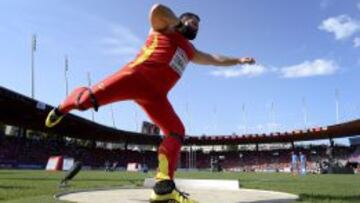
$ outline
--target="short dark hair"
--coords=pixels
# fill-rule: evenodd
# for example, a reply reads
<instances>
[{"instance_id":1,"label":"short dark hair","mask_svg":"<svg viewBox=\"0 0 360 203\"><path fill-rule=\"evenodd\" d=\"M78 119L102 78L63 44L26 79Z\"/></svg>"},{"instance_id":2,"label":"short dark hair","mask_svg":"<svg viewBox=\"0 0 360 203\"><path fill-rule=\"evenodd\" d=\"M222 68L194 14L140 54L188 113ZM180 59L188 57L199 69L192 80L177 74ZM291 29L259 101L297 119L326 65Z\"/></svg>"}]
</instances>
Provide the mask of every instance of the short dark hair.
<instances>
[{"instance_id":1,"label":"short dark hair","mask_svg":"<svg viewBox=\"0 0 360 203\"><path fill-rule=\"evenodd\" d=\"M182 20L189 17L195 17L200 23L200 17L196 14L190 12L186 12L182 14L181 14L179 18L181 20Z\"/></svg>"}]
</instances>

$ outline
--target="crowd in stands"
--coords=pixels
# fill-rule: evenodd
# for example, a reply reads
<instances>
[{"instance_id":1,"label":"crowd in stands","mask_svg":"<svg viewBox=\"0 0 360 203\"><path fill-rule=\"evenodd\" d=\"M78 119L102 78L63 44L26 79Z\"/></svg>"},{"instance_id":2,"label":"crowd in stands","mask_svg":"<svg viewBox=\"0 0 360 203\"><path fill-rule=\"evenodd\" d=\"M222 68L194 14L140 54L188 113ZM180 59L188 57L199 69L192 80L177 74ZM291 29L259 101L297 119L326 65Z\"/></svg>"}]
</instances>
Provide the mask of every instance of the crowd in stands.
<instances>
[{"instance_id":1,"label":"crowd in stands","mask_svg":"<svg viewBox=\"0 0 360 203\"><path fill-rule=\"evenodd\" d=\"M204 153L201 151L196 151L196 168L201 169L211 168L211 157L220 157L222 168L232 171L252 171L275 172L284 171L291 172L291 155L294 150L290 149L276 149L278 150L252 151L228 151ZM323 168L332 161L333 163L342 166L349 164L349 158L356 152L356 148L341 146L337 146L333 148L331 155L329 153L329 146L315 146L308 148L296 148L295 153L297 154L301 153L305 155L307 171L313 173L320 173ZM188 154L184 151L182 154L181 165L184 166L188 165ZM355 165L355 170L360 171L360 164Z\"/></svg>"},{"instance_id":2,"label":"crowd in stands","mask_svg":"<svg viewBox=\"0 0 360 203\"><path fill-rule=\"evenodd\" d=\"M12 136L6 136L2 135L0 141L0 168L5 166L21 164L32 164L45 166L49 157L58 155L71 157L82 162L84 166L88 166L94 168L102 168L106 164L116 162L118 167L126 167L128 163L139 163L146 164L150 170L157 167L157 151L148 151L117 149L108 149L104 148L79 146L76 142L67 141L56 139L31 139ZM279 149L275 150L256 151L254 150L242 151L212 151L210 152L196 151L196 164L193 165L198 169L209 169L211 166L211 161L212 157L220 157L222 167L226 170L239 171L289 171L292 149ZM305 148L297 148L296 153L302 152L306 156L307 162L307 171L317 173L323 165L331 160L335 160L345 166L349 161L351 156L356 156L360 157L360 149L348 147L334 147L330 156L328 146L314 146ZM189 159L188 152L182 151L179 166L182 168L189 168ZM360 170L360 164L355 164L355 169L359 174Z\"/></svg>"},{"instance_id":3,"label":"crowd in stands","mask_svg":"<svg viewBox=\"0 0 360 203\"><path fill-rule=\"evenodd\" d=\"M146 163L150 168L155 168L157 164L157 153L152 151L146 151L142 152L137 150L110 149L91 147L78 146L77 143L61 141L54 139L39 140L33 139L28 139L16 137L7 137L0 140L0 165L13 165L22 164L41 165L45 166L50 156L60 156L71 157L82 162L84 166L88 166L94 168L102 168L106 162L118 162L118 167L126 167L127 163L135 162L138 163Z\"/></svg>"}]
</instances>

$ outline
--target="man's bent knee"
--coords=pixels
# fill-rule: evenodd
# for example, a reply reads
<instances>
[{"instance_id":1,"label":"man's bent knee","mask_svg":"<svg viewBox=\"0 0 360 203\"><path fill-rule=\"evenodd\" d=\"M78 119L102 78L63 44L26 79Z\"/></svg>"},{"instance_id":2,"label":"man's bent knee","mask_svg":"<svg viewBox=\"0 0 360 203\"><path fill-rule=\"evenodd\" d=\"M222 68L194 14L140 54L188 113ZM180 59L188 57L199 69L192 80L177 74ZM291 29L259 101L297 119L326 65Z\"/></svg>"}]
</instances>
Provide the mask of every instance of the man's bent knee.
<instances>
[{"instance_id":1,"label":"man's bent knee","mask_svg":"<svg viewBox=\"0 0 360 203\"><path fill-rule=\"evenodd\" d=\"M88 109L89 108L93 107L95 111L98 111L99 106L96 98L93 92L90 88L86 87L84 87L78 94L76 98L76 105L78 109L83 111Z\"/></svg>"}]
</instances>

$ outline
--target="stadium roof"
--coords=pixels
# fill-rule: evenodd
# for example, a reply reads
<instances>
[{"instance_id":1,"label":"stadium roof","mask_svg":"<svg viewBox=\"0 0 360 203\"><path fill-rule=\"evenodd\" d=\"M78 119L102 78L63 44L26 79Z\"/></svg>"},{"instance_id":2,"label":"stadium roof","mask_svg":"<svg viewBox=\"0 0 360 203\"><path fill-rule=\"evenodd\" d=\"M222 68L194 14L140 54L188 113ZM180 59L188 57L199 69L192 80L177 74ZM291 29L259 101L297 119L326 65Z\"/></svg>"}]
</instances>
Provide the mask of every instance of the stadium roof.
<instances>
[{"instance_id":1,"label":"stadium roof","mask_svg":"<svg viewBox=\"0 0 360 203\"><path fill-rule=\"evenodd\" d=\"M57 126L51 129L44 127L45 119L48 113L53 107L44 103L32 99L9 90L0 86L0 122L11 125L18 126L43 132L47 132L74 138L110 142L126 142L129 144L158 144L161 140L161 136L156 136L146 135L146 140L143 134L120 130L105 126L71 114L64 117L63 121Z\"/></svg>"},{"instance_id":2,"label":"stadium roof","mask_svg":"<svg viewBox=\"0 0 360 203\"><path fill-rule=\"evenodd\" d=\"M161 136L155 135L147 135L139 133L121 130L99 124L83 118L71 114L65 117L63 121L56 127L49 129L44 126L44 121L47 114L53 107L44 103L35 100L0 86L0 122L11 125L18 126L43 132L47 132L74 138L110 142L119 142L131 144L150 145L158 145L162 140ZM354 121L328 126L315 128L295 130L287 132L279 132L267 134L230 135L224 136L187 136L184 145L223 145L267 143L280 143L300 141L316 140L333 138L350 137L360 135L360 119Z\"/></svg>"}]
</instances>

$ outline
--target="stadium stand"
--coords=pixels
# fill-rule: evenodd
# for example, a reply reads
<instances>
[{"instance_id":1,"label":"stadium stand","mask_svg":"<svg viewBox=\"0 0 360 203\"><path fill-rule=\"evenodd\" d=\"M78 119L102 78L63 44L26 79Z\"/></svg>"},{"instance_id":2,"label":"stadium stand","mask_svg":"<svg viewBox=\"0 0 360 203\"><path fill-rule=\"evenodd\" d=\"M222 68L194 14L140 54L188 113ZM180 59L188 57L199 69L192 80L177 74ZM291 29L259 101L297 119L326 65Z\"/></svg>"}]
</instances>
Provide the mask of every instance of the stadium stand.
<instances>
[{"instance_id":1,"label":"stadium stand","mask_svg":"<svg viewBox=\"0 0 360 203\"><path fill-rule=\"evenodd\" d=\"M118 143L142 145L158 145L162 138L158 135L150 135L116 129L95 123L74 115L68 115L61 124L53 129L44 128L44 120L47 112L53 107L2 87L0 87L0 122L6 124L58 136L50 136L46 139L29 139L25 136L9 137L1 135L0 163L2 167L24 166L36 168L41 167L45 164L49 156L57 155L68 156L83 160L84 165L96 168L103 167L106 162L118 162L120 167L125 167L127 163L132 162L140 163L145 162L150 169L157 165L156 151L145 151L141 152L137 150L119 149L112 150L101 148L83 146L56 138L64 136L77 139ZM233 145L275 143L293 143L299 141L327 139L356 136L360 134L360 119L334 125L286 132L279 132L266 134L212 136L187 136L184 145L194 145L198 146L207 145ZM222 163L224 170L257 171L282 171L289 167L290 154L293 149L284 149L275 151L258 151L218 152L204 153L200 151L196 151L196 169L210 168L212 156L224 156ZM316 172L327 158L326 149L322 148L300 150L308 156L308 166ZM335 158L345 163L353 152L356 157L359 153L353 149L343 149L338 147L334 149ZM183 151L180 165L186 168L188 164L186 160L187 154Z\"/></svg>"},{"instance_id":2,"label":"stadium stand","mask_svg":"<svg viewBox=\"0 0 360 203\"><path fill-rule=\"evenodd\" d=\"M44 120L47 112L52 108L51 106L27 97L7 89L0 86L0 117L0 122L44 132L54 133L70 137L89 140L96 139L97 141L112 142L125 142L129 144L151 144L158 145L161 141L161 136L155 135L151 135L144 136L144 134L120 130L98 124L83 118L73 115L68 115L61 124L53 129L48 129L44 127ZM336 138L356 136L360 134L360 119L344 123L323 127L312 128L304 130L296 130L289 132L279 132L267 134L234 135L218 136L187 136L184 145L224 145L262 143L278 143Z\"/></svg>"}]
</instances>

